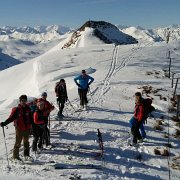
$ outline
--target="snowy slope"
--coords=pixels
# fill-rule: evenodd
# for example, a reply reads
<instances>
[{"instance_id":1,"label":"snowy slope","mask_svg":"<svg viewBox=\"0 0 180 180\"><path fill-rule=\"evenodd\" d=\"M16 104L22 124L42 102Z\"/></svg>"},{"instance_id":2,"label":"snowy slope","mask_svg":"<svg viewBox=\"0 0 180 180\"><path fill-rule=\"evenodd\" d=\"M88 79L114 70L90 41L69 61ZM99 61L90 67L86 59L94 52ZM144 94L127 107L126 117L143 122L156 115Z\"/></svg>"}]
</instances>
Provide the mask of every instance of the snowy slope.
<instances>
[{"instance_id":1,"label":"snowy slope","mask_svg":"<svg viewBox=\"0 0 180 180\"><path fill-rule=\"evenodd\" d=\"M168 111L170 104L169 100L172 94L171 82L165 75L165 70L168 69L168 59L166 59L166 54L167 50L172 50L174 58L173 61L173 69L180 73L180 65L178 56L180 53L180 41L171 43L167 46L164 42L158 43L153 42L122 46L118 46L103 44L95 38L93 39L91 35L92 32L90 28L75 48L61 50L61 43L49 51L42 55L29 61L0 72L0 80L1 84L0 95L0 117L1 121L5 120L8 116L12 107L18 104L18 97L22 94L27 94L29 100L33 97L40 97L41 91L47 91L48 95L48 100L53 103L56 103L54 88L56 82L61 78L65 78L67 84L68 96L73 107L67 103L63 114L68 117L60 123L54 119L57 113L56 108L51 114L51 142L56 147L52 150L45 150L37 156L37 160L43 164L26 165L14 165L10 163L10 171L6 169L7 163L3 136L0 137L1 146L0 159L1 163L0 167L0 178L13 179L74 179L143 179L168 179L169 175L167 157L153 154L156 147L163 150L168 140L164 136L167 132L167 123L169 122ZM128 146L130 136L129 132L130 130L128 121L133 114L134 102L133 94L137 91L142 91L142 86L152 86L152 91L147 95L154 98L153 102L158 111L154 114L155 118L148 119L148 124L146 124L147 134L147 142L137 147L132 147ZM80 73L82 69L86 69L88 74L95 78L88 95L89 103L89 107L87 111L79 112L74 112L74 109L78 109L79 103L76 84L73 82L73 78ZM11 157L14 140L14 128L11 123L5 131L9 157ZM178 157L180 152L180 144L178 139L170 135L170 140L173 146L171 149L170 164L174 163L173 158ZM101 130L104 143L104 161L95 155L99 152L99 146L97 142L97 128ZM154 130L153 126L163 115L163 131ZM171 168L171 177L176 180L180 178L179 171ZM172 122L170 122L170 131L172 135L178 127ZM53 167L61 167L65 169L56 169ZM31 155L35 158L33 151ZM166 97L166 100L159 97Z\"/></svg>"},{"instance_id":2,"label":"snowy slope","mask_svg":"<svg viewBox=\"0 0 180 180\"><path fill-rule=\"evenodd\" d=\"M69 36L69 34L64 34L66 35L62 35L58 38L54 40L48 41L47 42L35 43L32 41L17 39L12 38L10 39L5 35L4 34L4 38L6 38L6 41L1 41L0 39L0 50L1 48L3 53L8 55L23 62L39 56L40 55L46 52L53 47L58 44ZM1 35L0 37L1 39Z\"/></svg>"},{"instance_id":3,"label":"snowy slope","mask_svg":"<svg viewBox=\"0 0 180 180\"><path fill-rule=\"evenodd\" d=\"M27 27L29 26L21 27L12 27L10 26L0 27L0 48L4 54L6 54L12 57L21 61L26 61L33 58L37 57L42 54L46 52L60 42L68 37L68 32L72 30L71 29L67 27L55 25L51 25L53 26L47 26Z\"/></svg>"}]
</instances>

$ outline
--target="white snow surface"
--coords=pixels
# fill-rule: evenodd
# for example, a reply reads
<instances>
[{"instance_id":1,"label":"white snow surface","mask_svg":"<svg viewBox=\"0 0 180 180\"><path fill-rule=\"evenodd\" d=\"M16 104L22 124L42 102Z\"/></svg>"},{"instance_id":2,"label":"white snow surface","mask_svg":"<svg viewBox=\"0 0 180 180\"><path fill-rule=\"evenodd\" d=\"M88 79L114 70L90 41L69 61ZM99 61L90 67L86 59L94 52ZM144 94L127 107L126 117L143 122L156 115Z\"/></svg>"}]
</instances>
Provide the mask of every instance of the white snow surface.
<instances>
[{"instance_id":1,"label":"white snow surface","mask_svg":"<svg viewBox=\"0 0 180 180\"><path fill-rule=\"evenodd\" d=\"M52 150L43 150L42 153L37 155L37 161L43 164L21 165L14 165L10 160L10 169L7 168L7 159L5 147L5 142L7 142L8 158L12 157L12 152L15 136L15 132L13 123L9 124L7 130L5 127L5 140L2 129L0 139L0 179L28 180L51 179L82 179L105 180L136 179L169 179L168 157L154 154L154 148L167 149L164 145L168 143L168 139L164 137L168 130L167 122L170 126L170 132L172 135L177 128L174 122L170 120L168 110L173 92L171 85L171 80L165 76L164 70L168 69L169 61L166 56L167 51L171 50L173 53L172 69L178 74L180 70L179 53L180 55L180 41L174 41L169 44L148 42L132 45L117 46L101 44L91 38L91 30L83 37L86 41L81 40L78 47L69 49L61 49L60 44L44 54L33 59L7 69L0 72L0 80L1 84L0 93L0 118L1 122L7 119L11 111L11 108L18 105L18 99L21 94L27 94L29 102L34 97L40 97L41 92L46 91L48 95L47 99L57 107L55 95L54 91L55 83L62 78L66 80L68 95L71 104L67 102L64 111L65 118L61 121L56 121L57 109L51 112L50 119L51 144L56 147ZM136 147L130 147L129 144L131 138L130 134L129 119L133 116L134 102L133 94L137 91L142 91L141 87L145 85L152 86L153 90L158 90L158 95L154 93L147 94L154 98L153 105L156 107L155 118L148 118L148 122L145 126L147 134L147 141ZM87 73L95 79L91 86L88 95L89 102L87 111L75 112L79 107L79 100L77 91L77 87L73 80L75 76L79 75L82 69L86 69ZM179 139L174 138L173 135L169 137L173 147L171 148L169 160L172 166L174 156L179 158L180 152L180 146ZM99 152L99 145L97 141L97 128L101 130L104 147L104 160L97 156ZM153 126L163 115L163 131L154 130ZM180 179L179 171L171 168L171 179L176 180ZM57 166L61 165L65 169L54 169L55 164ZM31 156L35 159L35 154L31 151ZM23 155L23 148L20 148L20 154ZM168 98L166 100L160 99L160 96ZM32 144L32 136L29 143ZM88 38L90 43L86 44ZM56 163L47 163L53 161Z\"/></svg>"}]
</instances>

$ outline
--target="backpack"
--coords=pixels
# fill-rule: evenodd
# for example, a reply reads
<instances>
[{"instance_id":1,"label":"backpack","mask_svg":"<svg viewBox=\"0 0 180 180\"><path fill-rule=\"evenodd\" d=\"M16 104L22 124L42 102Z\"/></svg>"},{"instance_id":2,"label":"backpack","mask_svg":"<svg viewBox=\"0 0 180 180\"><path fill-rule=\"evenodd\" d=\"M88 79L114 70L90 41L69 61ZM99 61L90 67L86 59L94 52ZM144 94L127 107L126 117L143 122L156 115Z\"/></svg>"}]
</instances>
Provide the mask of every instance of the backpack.
<instances>
[{"instance_id":1,"label":"backpack","mask_svg":"<svg viewBox=\"0 0 180 180\"><path fill-rule=\"evenodd\" d=\"M57 82L55 86L55 93L58 93L59 85L61 83Z\"/></svg>"},{"instance_id":2,"label":"backpack","mask_svg":"<svg viewBox=\"0 0 180 180\"><path fill-rule=\"evenodd\" d=\"M152 106L152 100L149 98L145 98L147 99L143 99L144 113L143 119L147 119L153 110L154 112L155 110L154 106Z\"/></svg>"},{"instance_id":3,"label":"backpack","mask_svg":"<svg viewBox=\"0 0 180 180\"><path fill-rule=\"evenodd\" d=\"M64 88L61 88L61 84L59 81L57 84L56 82L55 91L57 98L58 96L62 96L66 97L67 96L66 85L65 83Z\"/></svg>"}]
</instances>

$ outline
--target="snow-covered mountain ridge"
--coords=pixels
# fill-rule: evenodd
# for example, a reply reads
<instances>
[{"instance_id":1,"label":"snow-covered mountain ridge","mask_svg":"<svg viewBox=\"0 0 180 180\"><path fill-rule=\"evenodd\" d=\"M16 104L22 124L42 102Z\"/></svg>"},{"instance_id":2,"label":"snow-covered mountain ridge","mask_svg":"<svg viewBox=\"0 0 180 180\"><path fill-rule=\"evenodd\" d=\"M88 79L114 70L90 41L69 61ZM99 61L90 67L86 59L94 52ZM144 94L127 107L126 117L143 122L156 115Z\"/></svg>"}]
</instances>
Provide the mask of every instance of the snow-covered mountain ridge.
<instances>
[{"instance_id":1,"label":"snow-covered mountain ridge","mask_svg":"<svg viewBox=\"0 0 180 180\"><path fill-rule=\"evenodd\" d=\"M62 35L72 30L71 29L71 28L59 25L52 25L50 26L43 26L31 27L27 26L23 27L14 27L8 26L0 27L0 41L4 41L12 39L18 39L31 41L35 43L51 41L57 39L59 39L61 36Z\"/></svg>"}]
</instances>

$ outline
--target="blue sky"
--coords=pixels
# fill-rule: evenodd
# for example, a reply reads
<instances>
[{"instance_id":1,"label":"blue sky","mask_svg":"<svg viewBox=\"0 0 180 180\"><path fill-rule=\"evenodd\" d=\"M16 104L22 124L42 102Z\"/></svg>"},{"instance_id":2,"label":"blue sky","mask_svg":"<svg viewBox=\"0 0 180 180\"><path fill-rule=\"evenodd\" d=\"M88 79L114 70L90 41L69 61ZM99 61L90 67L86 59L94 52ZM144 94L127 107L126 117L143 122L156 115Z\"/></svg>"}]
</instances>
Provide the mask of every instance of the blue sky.
<instances>
[{"instance_id":1,"label":"blue sky","mask_svg":"<svg viewBox=\"0 0 180 180\"><path fill-rule=\"evenodd\" d=\"M141 26L147 28L151 28L160 26L163 27L174 24L180 24L180 0L1 0L0 5L0 26L8 25L15 26L22 26L27 25L31 26L42 25L49 25L58 24L70 27L76 28L82 25L85 21L90 20L103 20L115 24L135 26Z\"/></svg>"}]
</instances>

